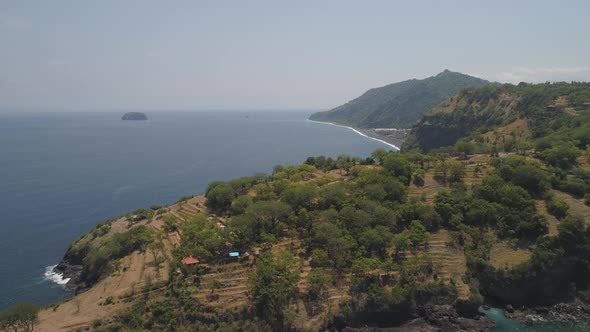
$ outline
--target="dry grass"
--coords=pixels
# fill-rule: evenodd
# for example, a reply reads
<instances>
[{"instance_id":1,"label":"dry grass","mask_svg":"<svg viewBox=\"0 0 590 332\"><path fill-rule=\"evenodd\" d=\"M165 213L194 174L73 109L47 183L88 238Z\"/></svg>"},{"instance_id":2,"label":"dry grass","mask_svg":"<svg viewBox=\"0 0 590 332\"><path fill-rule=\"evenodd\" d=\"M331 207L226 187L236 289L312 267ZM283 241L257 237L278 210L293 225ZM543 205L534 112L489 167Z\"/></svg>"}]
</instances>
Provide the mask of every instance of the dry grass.
<instances>
[{"instance_id":1,"label":"dry grass","mask_svg":"<svg viewBox=\"0 0 590 332\"><path fill-rule=\"evenodd\" d=\"M515 266L528 260L531 255L531 251L527 249L517 248L512 248L507 241L499 241L492 246L490 253L490 263L493 267L498 268L509 268Z\"/></svg>"},{"instance_id":2,"label":"dry grass","mask_svg":"<svg viewBox=\"0 0 590 332\"><path fill-rule=\"evenodd\" d=\"M505 140L515 139L519 141L525 140L529 138L531 134L528 124L525 119L517 119L517 120L505 126L496 128L495 130L486 133L481 135L490 142L496 142L494 141L502 142Z\"/></svg>"},{"instance_id":3,"label":"dry grass","mask_svg":"<svg viewBox=\"0 0 590 332\"><path fill-rule=\"evenodd\" d=\"M413 183L410 184L408 194L408 198L412 199L416 199L420 200L424 194L426 199L423 203L429 205L433 205L435 197L437 192L443 188L447 188L444 184L440 183L434 179L434 174L433 170L431 170L425 174L424 179L424 186L417 186Z\"/></svg>"},{"instance_id":4,"label":"dry grass","mask_svg":"<svg viewBox=\"0 0 590 332\"><path fill-rule=\"evenodd\" d=\"M438 278L446 282L454 281L458 289L459 298L465 299L469 297L470 291L468 286L464 283L463 278L467 270L466 262L466 258L463 251L452 247L448 245L450 240L448 231L442 230L433 234L429 242L428 252L431 256L436 267L438 267Z\"/></svg>"},{"instance_id":5,"label":"dry grass","mask_svg":"<svg viewBox=\"0 0 590 332\"><path fill-rule=\"evenodd\" d=\"M458 97L458 96L454 96L436 106L431 112L432 113L448 113L452 112L456 109L459 108L463 108L467 106L467 101L464 99Z\"/></svg>"},{"instance_id":6,"label":"dry grass","mask_svg":"<svg viewBox=\"0 0 590 332\"><path fill-rule=\"evenodd\" d=\"M548 213L546 205L546 202L543 200L536 200L535 203L536 208L538 212L546 216L547 219L549 223L548 230L548 235L550 236L554 236L558 235L558 230L559 220L552 215Z\"/></svg>"},{"instance_id":7,"label":"dry grass","mask_svg":"<svg viewBox=\"0 0 590 332\"><path fill-rule=\"evenodd\" d=\"M40 312L39 323L35 331L69 331L80 328L85 329L89 327L94 320L109 320L130 305L125 299L136 296L142 288L149 283L163 281L167 279L168 274L165 267L158 274L153 264L152 255L135 252L121 260L121 271L114 273L102 280L89 290L58 306L54 312L50 307ZM107 304L108 297L113 304Z\"/></svg>"},{"instance_id":8,"label":"dry grass","mask_svg":"<svg viewBox=\"0 0 590 332\"><path fill-rule=\"evenodd\" d=\"M192 198L184 202L177 203L169 208L169 213L176 217L180 221L189 221L196 216L200 214L207 214L208 211L205 205L206 199L203 194Z\"/></svg>"},{"instance_id":9,"label":"dry grass","mask_svg":"<svg viewBox=\"0 0 590 332\"><path fill-rule=\"evenodd\" d=\"M569 213L575 216L579 216L583 218L587 223L590 223L590 206L585 205L582 199L576 198L569 194L560 191L554 190L556 196L564 200L569 206Z\"/></svg>"},{"instance_id":10,"label":"dry grass","mask_svg":"<svg viewBox=\"0 0 590 332\"><path fill-rule=\"evenodd\" d=\"M201 287L195 297L207 304L211 306L228 310L241 307L247 304L248 294L248 280L253 270L247 261L241 263L237 262L210 266L211 271L201 277ZM212 289L211 286L215 281L218 282L220 287L217 289Z\"/></svg>"},{"instance_id":11,"label":"dry grass","mask_svg":"<svg viewBox=\"0 0 590 332\"><path fill-rule=\"evenodd\" d=\"M590 171L590 155L586 153L583 153L577 160L579 167L587 171Z\"/></svg>"}]
</instances>

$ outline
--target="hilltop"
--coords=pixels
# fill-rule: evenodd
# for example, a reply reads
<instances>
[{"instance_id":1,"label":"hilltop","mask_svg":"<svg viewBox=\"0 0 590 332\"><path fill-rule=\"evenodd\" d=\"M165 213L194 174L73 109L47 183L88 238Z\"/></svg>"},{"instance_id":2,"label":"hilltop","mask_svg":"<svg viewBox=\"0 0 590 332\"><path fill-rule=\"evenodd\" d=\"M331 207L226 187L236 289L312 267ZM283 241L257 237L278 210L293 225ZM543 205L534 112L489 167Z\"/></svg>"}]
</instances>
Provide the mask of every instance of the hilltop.
<instances>
[{"instance_id":1,"label":"hilltop","mask_svg":"<svg viewBox=\"0 0 590 332\"><path fill-rule=\"evenodd\" d=\"M358 128L402 128L411 126L419 119L422 114L430 110L435 106L446 99L457 94L462 90L471 87L479 87L493 83L481 79L456 72L445 70L437 75L420 80L412 79L369 90L359 97L345 104L328 111L320 112L311 115L311 120L335 123Z\"/></svg>"}]
</instances>

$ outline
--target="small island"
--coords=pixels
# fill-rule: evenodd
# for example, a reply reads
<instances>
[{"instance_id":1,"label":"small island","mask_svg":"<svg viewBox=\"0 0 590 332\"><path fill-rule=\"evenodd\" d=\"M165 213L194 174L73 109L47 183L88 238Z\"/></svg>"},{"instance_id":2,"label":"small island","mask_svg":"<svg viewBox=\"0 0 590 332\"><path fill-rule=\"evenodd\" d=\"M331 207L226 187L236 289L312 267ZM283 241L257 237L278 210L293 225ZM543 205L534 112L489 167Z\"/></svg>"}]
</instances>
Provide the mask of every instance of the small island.
<instances>
[{"instance_id":1,"label":"small island","mask_svg":"<svg viewBox=\"0 0 590 332\"><path fill-rule=\"evenodd\" d=\"M148 120L148 118L146 115L146 114L139 112L128 112L123 115L122 120Z\"/></svg>"}]
</instances>

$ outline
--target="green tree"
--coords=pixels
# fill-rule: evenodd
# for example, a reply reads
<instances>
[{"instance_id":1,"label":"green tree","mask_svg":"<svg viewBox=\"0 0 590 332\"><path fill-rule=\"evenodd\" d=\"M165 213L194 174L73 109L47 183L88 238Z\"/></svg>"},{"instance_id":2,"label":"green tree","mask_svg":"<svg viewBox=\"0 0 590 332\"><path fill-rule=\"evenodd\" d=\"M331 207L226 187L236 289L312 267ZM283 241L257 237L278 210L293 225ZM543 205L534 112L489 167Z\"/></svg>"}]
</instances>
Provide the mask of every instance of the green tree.
<instances>
[{"instance_id":1,"label":"green tree","mask_svg":"<svg viewBox=\"0 0 590 332\"><path fill-rule=\"evenodd\" d=\"M246 210L253 202L252 198L248 195L241 195L236 198L236 199L232 201L230 210L232 214L232 215L236 215L243 214Z\"/></svg>"},{"instance_id":2,"label":"green tree","mask_svg":"<svg viewBox=\"0 0 590 332\"><path fill-rule=\"evenodd\" d=\"M411 221L411 223L407 231L408 237L411 245L415 247L419 245L424 244L430 239L430 234L421 222L417 220Z\"/></svg>"},{"instance_id":3,"label":"green tree","mask_svg":"<svg viewBox=\"0 0 590 332\"><path fill-rule=\"evenodd\" d=\"M276 235L280 231L282 227L286 227L289 223L289 218L291 214L291 207L286 203L278 201L257 201L248 207L244 214L233 217L229 226L234 233L238 236L238 239L244 243L251 243L260 240L261 233L266 233Z\"/></svg>"},{"instance_id":4,"label":"green tree","mask_svg":"<svg viewBox=\"0 0 590 332\"><path fill-rule=\"evenodd\" d=\"M551 197L547 202L547 211L558 219L562 219L566 217L568 212L569 208L568 204L563 200L555 197Z\"/></svg>"},{"instance_id":5,"label":"green tree","mask_svg":"<svg viewBox=\"0 0 590 332\"><path fill-rule=\"evenodd\" d=\"M581 155L581 151L571 142L567 142L555 146L540 153L540 158L545 161L550 165L564 169L568 169L576 164L576 159Z\"/></svg>"},{"instance_id":6,"label":"green tree","mask_svg":"<svg viewBox=\"0 0 590 332\"><path fill-rule=\"evenodd\" d=\"M419 168L414 172L413 181L414 185L419 186L419 187L424 186L424 181L425 173L424 169L420 168Z\"/></svg>"},{"instance_id":7,"label":"green tree","mask_svg":"<svg viewBox=\"0 0 590 332\"><path fill-rule=\"evenodd\" d=\"M17 303L17 304L2 311L0 311L0 330L11 331L22 331L29 332L34 330L34 326L37 322L38 318L39 306L31 303Z\"/></svg>"},{"instance_id":8,"label":"green tree","mask_svg":"<svg viewBox=\"0 0 590 332\"><path fill-rule=\"evenodd\" d=\"M154 262L154 263L157 267L160 264L159 259L162 257L160 256L164 251L164 246L163 242L159 241L154 241L148 245L148 248L152 255Z\"/></svg>"},{"instance_id":9,"label":"green tree","mask_svg":"<svg viewBox=\"0 0 590 332\"><path fill-rule=\"evenodd\" d=\"M336 163L337 167L342 170L345 170L346 173L348 173L353 165L353 163L351 157L348 155L339 155L337 158Z\"/></svg>"},{"instance_id":10,"label":"green tree","mask_svg":"<svg viewBox=\"0 0 590 332\"><path fill-rule=\"evenodd\" d=\"M281 251L274 255L267 252L261 254L257 260L256 269L256 273L249 279L255 311L257 315L273 326L276 330L280 330L284 329L285 314L284 310L290 300L294 297L299 276L298 268L299 262L287 251Z\"/></svg>"},{"instance_id":11,"label":"green tree","mask_svg":"<svg viewBox=\"0 0 590 332\"><path fill-rule=\"evenodd\" d=\"M376 148L371 154L371 158L377 162L381 164L382 163L385 156L387 155L387 151L383 148Z\"/></svg>"},{"instance_id":12,"label":"green tree","mask_svg":"<svg viewBox=\"0 0 590 332\"><path fill-rule=\"evenodd\" d=\"M327 251L323 249L319 248L317 248L312 250L311 257L311 261L310 263L312 267L330 267L332 262L331 262Z\"/></svg>"},{"instance_id":13,"label":"green tree","mask_svg":"<svg viewBox=\"0 0 590 332\"><path fill-rule=\"evenodd\" d=\"M449 168L450 166L448 179L449 183L457 183L462 182L465 175L465 164L461 162L457 161L449 161Z\"/></svg>"},{"instance_id":14,"label":"green tree","mask_svg":"<svg viewBox=\"0 0 590 332\"><path fill-rule=\"evenodd\" d=\"M225 242L223 237L213 223L209 222L204 216L200 215L190 221L182 225L182 240L180 249L183 254L188 256L191 255L203 260L210 260L220 257L222 252L225 248Z\"/></svg>"},{"instance_id":15,"label":"green tree","mask_svg":"<svg viewBox=\"0 0 590 332\"><path fill-rule=\"evenodd\" d=\"M207 206L217 213L224 213L228 211L235 196L235 192L232 187L225 183L217 183L217 182L210 185L206 193L207 201Z\"/></svg>"},{"instance_id":16,"label":"green tree","mask_svg":"<svg viewBox=\"0 0 590 332\"><path fill-rule=\"evenodd\" d=\"M393 246L394 248L394 252L393 256L396 261L399 257L400 253L405 251L409 249L411 243L410 240L408 232L403 232L397 234L393 236L392 241Z\"/></svg>"},{"instance_id":17,"label":"green tree","mask_svg":"<svg viewBox=\"0 0 590 332\"><path fill-rule=\"evenodd\" d=\"M359 236L359 244L365 247L369 252L383 256L388 244L392 237L392 235L387 227L383 226L377 226L374 228L368 228L361 232Z\"/></svg>"},{"instance_id":18,"label":"green tree","mask_svg":"<svg viewBox=\"0 0 590 332\"><path fill-rule=\"evenodd\" d=\"M313 268L309 273L307 277L308 293L308 297L312 302L324 300L328 293L328 289L332 281L332 277L321 268Z\"/></svg>"},{"instance_id":19,"label":"green tree","mask_svg":"<svg viewBox=\"0 0 590 332\"><path fill-rule=\"evenodd\" d=\"M164 225L164 230L167 232L173 232L177 230L178 230L178 226L177 221L175 216L171 215L166 215L163 217Z\"/></svg>"},{"instance_id":20,"label":"green tree","mask_svg":"<svg viewBox=\"0 0 590 332\"><path fill-rule=\"evenodd\" d=\"M313 208L315 200L317 196L317 190L315 185L310 185L292 184L283 191L281 195L282 200L290 205L295 209L305 208L309 210Z\"/></svg>"},{"instance_id":21,"label":"green tree","mask_svg":"<svg viewBox=\"0 0 590 332\"><path fill-rule=\"evenodd\" d=\"M409 184L411 179L412 170L410 162L400 153L388 153L383 159L383 167L387 174L394 176L400 179L401 183Z\"/></svg>"}]
</instances>

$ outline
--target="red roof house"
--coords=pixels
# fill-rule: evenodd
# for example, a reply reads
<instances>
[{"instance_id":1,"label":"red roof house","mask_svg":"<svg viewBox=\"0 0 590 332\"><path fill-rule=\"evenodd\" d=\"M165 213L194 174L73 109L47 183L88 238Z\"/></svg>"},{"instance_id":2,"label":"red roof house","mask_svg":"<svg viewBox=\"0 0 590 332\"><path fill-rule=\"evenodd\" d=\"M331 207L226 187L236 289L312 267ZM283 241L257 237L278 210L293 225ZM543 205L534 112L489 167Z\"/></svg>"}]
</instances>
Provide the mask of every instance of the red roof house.
<instances>
[{"instance_id":1,"label":"red roof house","mask_svg":"<svg viewBox=\"0 0 590 332\"><path fill-rule=\"evenodd\" d=\"M199 264L200 262L198 259L191 256L189 256L182 259L181 262L184 265L192 265Z\"/></svg>"}]
</instances>

